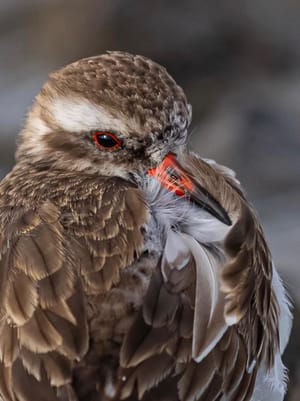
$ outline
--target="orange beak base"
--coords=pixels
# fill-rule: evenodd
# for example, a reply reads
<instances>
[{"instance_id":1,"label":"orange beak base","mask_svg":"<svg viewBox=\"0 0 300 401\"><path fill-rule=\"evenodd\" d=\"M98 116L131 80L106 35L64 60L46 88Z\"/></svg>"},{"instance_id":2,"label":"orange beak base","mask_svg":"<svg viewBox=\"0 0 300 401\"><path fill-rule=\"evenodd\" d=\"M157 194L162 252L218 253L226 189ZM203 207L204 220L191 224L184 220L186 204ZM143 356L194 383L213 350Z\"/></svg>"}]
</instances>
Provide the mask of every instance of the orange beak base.
<instances>
[{"instance_id":1,"label":"orange beak base","mask_svg":"<svg viewBox=\"0 0 300 401\"><path fill-rule=\"evenodd\" d=\"M195 183L188 175L188 174L181 166L178 162L175 154L169 153L157 167L149 169L147 173L149 175L157 178L161 182L162 186L180 196L185 196L190 200L207 211L226 225L231 225L232 223L227 213L217 200L212 197L209 192L198 183Z\"/></svg>"},{"instance_id":2,"label":"orange beak base","mask_svg":"<svg viewBox=\"0 0 300 401\"><path fill-rule=\"evenodd\" d=\"M162 186L171 191L175 192L178 196L182 196L186 195L190 193L194 190L194 185L187 175L183 171L178 163L176 159L176 155L172 153L168 153L165 157L161 163L157 167L149 169L147 173L151 176L154 176L161 182Z\"/></svg>"}]
</instances>

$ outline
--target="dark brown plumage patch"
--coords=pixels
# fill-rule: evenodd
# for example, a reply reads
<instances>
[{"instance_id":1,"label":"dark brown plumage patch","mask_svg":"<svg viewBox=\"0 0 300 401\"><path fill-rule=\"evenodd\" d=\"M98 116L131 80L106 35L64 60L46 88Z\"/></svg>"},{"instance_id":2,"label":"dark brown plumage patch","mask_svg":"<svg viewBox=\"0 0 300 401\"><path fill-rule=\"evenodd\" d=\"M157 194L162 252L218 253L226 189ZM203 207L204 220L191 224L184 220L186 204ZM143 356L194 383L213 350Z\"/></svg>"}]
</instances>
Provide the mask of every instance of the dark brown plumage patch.
<instances>
[{"instance_id":1,"label":"dark brown plumage patch","mask_svg":"<svg viewBox=\"0 0 300 401\"><path fill-rule=\"evenodd\" d=\"M45 145L49 149L49 153L57 151L61 151L68 155L70 159L76 160L77 159L83 159L89 156L87 149L86 143L88 142L92 143L91 136L91 132L84 132L76 135L70 135L70 133L57 130L59 131L54 131L49 134L45 136Z\"/></svg>"}]
</instances>

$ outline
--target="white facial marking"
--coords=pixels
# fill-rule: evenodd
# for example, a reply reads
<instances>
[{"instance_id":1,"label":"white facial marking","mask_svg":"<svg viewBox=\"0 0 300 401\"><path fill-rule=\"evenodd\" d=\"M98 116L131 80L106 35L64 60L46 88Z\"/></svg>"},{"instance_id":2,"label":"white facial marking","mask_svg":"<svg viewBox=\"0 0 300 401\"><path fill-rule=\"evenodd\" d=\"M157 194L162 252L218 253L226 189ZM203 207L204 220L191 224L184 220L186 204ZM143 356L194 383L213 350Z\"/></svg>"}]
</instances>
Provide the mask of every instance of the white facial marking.
<instances>
[{"instance_id":1,"label":"white facial marking","mask_svg":"<svg viewBox=\"0 0 300 401\"><path fill-rule=\"evenodd\" d=\"M40 117L36 115L32 115L28 121L28 127L27 129L33 132L37 135L42 135L42 136L50 132L50 129L46 124Z\"/></svg>"},{"instance_id":2,"label":"white facial marking","mask_svg":"<svg viewBox=\"0 0 300 401\"><path fill-rule=\"evenodd\" d=\"M86 99L61 97L53 100L49 107L49 110L57 124L62 127L65 131L74 132L90 131L98 129L105 130L112 130L124 133L128 133L129 129L129 124L123 122L123 121L112 116L109 112L99 105L97 105ZM133 119L130 123L130 127L136 126L136 122Z\"/></svg>"},{"instance_id":3,"label":"white facial marking","mask_svg":"<svg viewBox=\"0 0 300 401\"><path fill-rule=\"evenodd\" d=\"M43 141L44 136L45 136L51 132L50 128L47 125L41 118L41 117L33 112L31 112L27 120L26 125L22 133L24 140L22 147L28 151L26 153L32 156L38 154L42 155L45 151L46 147Z\"/></svg>"}]
</instances>

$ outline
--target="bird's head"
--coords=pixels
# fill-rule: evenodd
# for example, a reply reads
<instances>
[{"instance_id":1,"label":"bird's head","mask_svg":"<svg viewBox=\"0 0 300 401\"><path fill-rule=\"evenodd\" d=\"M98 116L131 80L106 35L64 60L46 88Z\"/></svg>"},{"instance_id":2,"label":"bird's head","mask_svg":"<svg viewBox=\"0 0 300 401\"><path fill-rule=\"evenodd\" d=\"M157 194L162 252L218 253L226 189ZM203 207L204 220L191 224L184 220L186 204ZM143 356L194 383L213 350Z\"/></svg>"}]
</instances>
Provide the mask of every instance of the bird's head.
<instances>
[{"instance_id":1,"label":"bird's head","mask_svg":"<svg viewBox=\"0 0 300 401\"><path fill-rule=\"evenodd\" d=\"M157 165L170 152L176 152L185 145L188 127L191 119L191 108L187 101L184 93L163 67L144 57L117 52L110 52L106 54L81 60L67 66L56 72L52 73L37 97L29 113L24 129L21 134L17 155L18 161L25 161L45 169L56 168L68 171L81 171L110 176L119 176L126 178L133 174Z\"/></svg>"}]
</instances>

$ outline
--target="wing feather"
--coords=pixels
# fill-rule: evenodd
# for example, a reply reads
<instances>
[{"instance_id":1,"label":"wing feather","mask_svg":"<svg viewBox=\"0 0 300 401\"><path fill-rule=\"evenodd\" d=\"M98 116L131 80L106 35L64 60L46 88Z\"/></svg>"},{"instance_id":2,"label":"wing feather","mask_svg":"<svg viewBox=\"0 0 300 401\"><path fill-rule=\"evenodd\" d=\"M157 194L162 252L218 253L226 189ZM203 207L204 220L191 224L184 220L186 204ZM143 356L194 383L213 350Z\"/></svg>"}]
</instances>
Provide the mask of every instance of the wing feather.
<instances>
[{"instance_id":1,"label":"wing feather","mask_svg":"<svg viewBox=\"0 0 300 401\"><path fill-rule=\"evenodd\" d=\"M211 195L220 202L227 212L234 224L224 241L224 250L228 256L228 262L224 265L221 275L221 288L225 295L225 318L228 325L239 324L239 329L243 334L245 341L251 348L250 362L255 359L260 361L264 360L269 368L274 365L274 354L279 350L278 326L279 322L279 308L272 284L273 268L271 255L265 239L264 234L253 209L247 201L239 183L228 169L211 162L207 163L194 154L185 153L180 156L180 161L195 182L208 190Z\"/></svg>"},{"instance_id":2,"label":"wing feather","mask_svg":"<svg viewBox=\"0 0 300 401\"><path fill-rule=\"evenodd\" d=\"M8 318L10 318L13 323L19 326L21 326L27 322L33 315L37 307L38 303L38 295L37 284L32 278L21 272L12 280L11 284L7 289L4 296L3 305L6 310Z\"/></svg>"},{"instance_id":3,"label":"wing feather","mask_svg":"<svg viewBox=\"0 0 300 401\"><path fill-rule=\"evenodd\" d=\"M86 317L84 309L82 290L75 275L76 268L70 256L71 239L68 239L59 220L59 212L53 204L47 201L35 211L25 212L9 225L15 227L7 239L7 246L2 248L2 255L0 263L2 286L0 301L2 317L0 332L0 367L1 371L0 392L5 399L13 401L30 401L32 397L49 401L58 401L53 386L58 386L70 381L71 375L70 362L81 357L86 352L88 343Z\"/></svg>"},{"instance_id":4,"label":"wing feather","mask_svg":"<svg viewBox=\"0 0 300 401\"><path fill-rule=\"evenodd\" d=\"M225 323L223 315L223 309L219 306L224 303L224 299L218 290L218 285L219 266L218 262L210 257L203 248L199 249L200 245L191 236L170 230L167 239L165 249L157 270L154 271L142 308L125 339L121 352L121 363L124 368L139 369L141 365L150 358L166 353L173 357L172 367L173 371L178 370L178 365L183 363L186 367L178 385L180 399L192 401L200 398L206 391L211 381L217 381L214 377L217 367L213 356L206 357L210 350L224 333ZM128 395L128 385L125 391ZM150 383L146 388L151 388ZM204 371L208 376L204 376Z\"/></svg>"},{"instance_id":5,"label":"wing feather","mask_svg":"<svg viewBox=\"0 0 300 401\"><path fill-rule=\"evenodd\" d=\"M139 365L136 369L132 369L130 373L126 372L126 383L122 390L122 399L124 399L134 392L135 386L137 389L138 399L142 399L146 391L156 386L164 379L170 374L173 368L173 360L168 354L162 353L163 354L156 355L147 359ZM151 375L148 373L151 372ZM121 374L122 377L122 371Z\"/></svg>"},{"instance_id":6,"label":"wing feather","mask_svg":"<svg viewBox=\"0 0 300 401\"><path fill-rule=\"evenodd\" d=\"M1 321L0 334L1 332L0 339L0 360L3 361L5 366L9 366L14 362L18 355L19 351L19 345L17 335L17 331L10 325L6 324L5 320Z\"/></svg>"},{"instance_id":7,"label":"wing feather","mask_svg":"<svg viewBox=\"0 0 300 401\"><path fill-rule=\"evenodd\" d=\"M13 390L16 395L18 401L29 401L33 396L36 400L51 401L57 401L57 399L54 387L51 386L46 376L46 374L43 368L42 369L41 379L38 380L25 369L20 359L18 359L14 364L12 368L12 381L14 384L14 388ZM12 399L15 400L15 397Z\"/></svg>"},{"instance_id":8,"label":"wing feather","mask_svg":"<svg viewBox=\"0 0 300 401\"><path fill-rule=\"evenodd\" d=\"M72 223L72 228L76 237L80 240L81 245L83 249L83 259L81 262L81 272L83 277L84 289L87 294L98 294L102 292L110 290L112 286L119 282L121 270L132 263L134 259L143 245L144 239L141 229L142 226L146 224L148 217L148 211L145 199L141 191L132 186L120 184L117 188L113 180L112 183L107 185L97 206L90 205L91 210L90 213L95 213L95 206L100 216L95 216L96 220L100 217L102 222L98 230L98 223L87 219L87 213L88 207L80 212L76 211L79 215L79 225L76 221ZM90 228L82 231L82 227Z\"/></svg>"}]
</instances>

